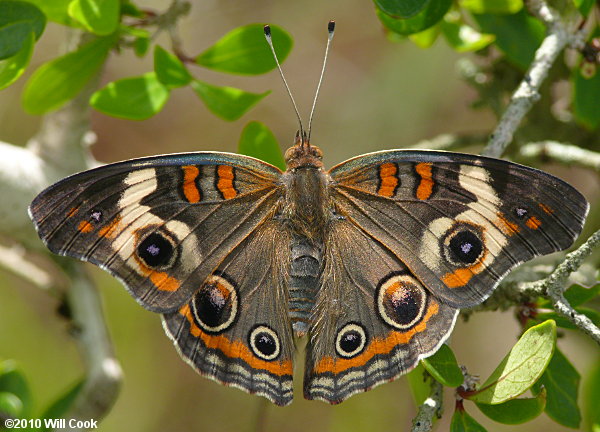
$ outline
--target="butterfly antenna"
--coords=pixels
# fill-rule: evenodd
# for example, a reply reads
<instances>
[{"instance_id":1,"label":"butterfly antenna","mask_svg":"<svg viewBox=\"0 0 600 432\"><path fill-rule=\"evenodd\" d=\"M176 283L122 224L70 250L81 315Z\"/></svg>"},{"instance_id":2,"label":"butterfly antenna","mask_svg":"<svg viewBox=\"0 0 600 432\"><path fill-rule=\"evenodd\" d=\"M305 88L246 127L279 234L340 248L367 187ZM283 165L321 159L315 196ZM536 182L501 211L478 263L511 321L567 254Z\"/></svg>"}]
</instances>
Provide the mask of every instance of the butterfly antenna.
<instances>
[{"instance_id":1,"label":"butterfly antenna","mask_svg":"<svg viewBox=\"0 0 600 432\"><path fill-rule=\"evenodd\" d=\"M308 142L310 142L310 139L312 127L312 120L321 86L324 75L325 70L328 56L329 48L334 35L335 25L335 21L330 20L328 24L328 38L325 51L322 68L311 110L309 118L308 129Z\"/></svg>"},{"instance_id":2,"label":"butterfly antenna","mask_svg":"<svg viewBox=\"0 0 600 432\"><path fill-rule=\"evenodd\" d=\"M296 114L299 125L300 132L300 136L304 143L305 135L306 137L304 130L300 114L293 96L288 84L283 73L280 63L276 54L272 40L271 34L271 30L269 25L264 25L264 34L268 44L269 44L271 50L278 69L287 91L293 105L294 110Z\"/></svg>"}]
</instances>

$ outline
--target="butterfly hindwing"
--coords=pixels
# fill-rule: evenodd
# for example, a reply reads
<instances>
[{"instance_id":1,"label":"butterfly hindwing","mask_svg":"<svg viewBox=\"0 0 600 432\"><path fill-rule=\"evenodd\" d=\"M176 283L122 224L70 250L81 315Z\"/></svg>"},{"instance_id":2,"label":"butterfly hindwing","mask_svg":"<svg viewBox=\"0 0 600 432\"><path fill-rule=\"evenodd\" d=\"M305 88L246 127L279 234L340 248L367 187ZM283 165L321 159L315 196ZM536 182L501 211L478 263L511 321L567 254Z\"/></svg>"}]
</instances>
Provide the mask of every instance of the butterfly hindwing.
<instances>
[{"instance_id":1,"label":"butterfly hindwing","mask_svg":"<svg viewBox=\"0 0 600 432\"><path fill-rule=\"evenodd\" d=\"M354 158L331 169L333 200L341 213L371 236L376 238L404 262L414 275L439 298L456 307L470 307L485 300L502 277L515 266L538 255L546 254L568 248L581 231L588 208L585 198L575 189L563 181L544 172L505 161L462 154L428 151L384 151Z\"/></svg>"},{"instance_id":2,"label":"butterfly hindwing","mask_svg":"<svg viewBox=\"0 0 600 432\"><path fill-rule=\"evenodd\" d=\"M289 241L286 232L277 221L265 222L231 252L219 266L195 292L189 302L176 311L163 315L164 328L183 358L201 374L222 383L239 388L247 392L262 395L278 405L288 405L292 400L292 368L293 344L292 327L287 308L287 289L284 285L289 261Z\"/></svg>"},{"instance_id":3,"label":"butterfly hindwing","mask_svg":"<svg viewBox=\"0 0 600 432\"><path fill-rule=\"evenodd\" d=\"M388 249L347 220L340 220L331 224L328 236L324 270L309 335L304 385L305 398L338 403L359 392L367 391L375 386L392 380L414 368L420 359L433 354L448 336L453 328L458 310L445 304L419 282L411 272Z\"/></svg>"},{"instance_id":4,"label":"butterfly hindwing","mask_svg":"<svg viewBox=\"0 0 600 432\"><path fill-rule=\"evenodd\" d=\"M146 158L108 165L68 177L43 191L30 205L30 214L43 241L53 252L89 261L104 268L120 279L139 303L150 311L165 312L176 309L188 299L197 288L197 280L204 281L231 250L272 213L280 191L277 185L280 172L277 168L254 159L235 154L195 153Z\"/></svg>"}]
</instances>

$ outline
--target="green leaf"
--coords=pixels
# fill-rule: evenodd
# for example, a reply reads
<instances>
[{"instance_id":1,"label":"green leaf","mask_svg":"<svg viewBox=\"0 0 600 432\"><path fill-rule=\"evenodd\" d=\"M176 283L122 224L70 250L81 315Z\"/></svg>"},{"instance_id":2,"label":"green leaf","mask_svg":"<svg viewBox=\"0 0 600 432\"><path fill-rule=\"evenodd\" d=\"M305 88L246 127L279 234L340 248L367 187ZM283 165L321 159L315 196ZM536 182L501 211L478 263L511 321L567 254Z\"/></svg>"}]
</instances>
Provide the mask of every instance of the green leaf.
<instances>
[{"instance_id":1,"label":"green leaf","mask_svg":"<svg viewBox=\"0 0 600 432\"><path fill-rule=\"evenodd\" d=\"M491 404L498 404L516 397L523 393L533 385L543 373L551 359L554 350L556 338L556 325L554 321L548 320L527 330L482 386L467 399L477 402Z\"/></svg>"},{"instance_id":2,"label":"green leaf","mask_svg":"<svg viewBox=\"0 0 600 432\"><path fill-rule=\"evenodd\" d=\"M545 410L549 417L562 425L573 428L579 428L581 417L577 401L580 379L580 375L563 353L557 348L546 370L540 379L534 386L532 390L537 394L544 388L547 394L547 401Z\"/></svg>"},{"instance_id":3,"label":"green leaf","mask_svg":"<svg viewBox=\"0 0 600 432\"><path fill-rule=\"evenodd\" d=\"M0 60L6 59L15 55L22 50L23 46L29 43L29 36L32 32L37 40L40 37L45 27L46 19L42 12L35 5L20 1L0 1Z\"/></svg>"},{"instance_id":4,"label":"green leaf","mask_svg":"<svg viewBox=\"0 0 600 432\"><path fill-rule=\"evenodd\" d=\"M597 129L600 124L600 109L598 109L598 102L600 99L600 73L597 69L595 74L588 78L584 77L578 68L576 68L572 79L573 85L573 110L577 121L591 130Z\"/></svg>"},{"instance_id":5,"label":"green leaf","mask_svg":"<svg viewBox=\"0 0 600 432\"><path fill-rule=\"evenodd\" d=\"M23 95L23 103L25 110L32 114L41 114L58 108L77 95L88 82L97 72L102 65L108 53L114 42L114 37L95 39L75 51L64 55L44 64L35 71L27 83Z\"/></svg>"},{"instance_id":6,"label":"green leaf","mask_svg":"<svg viewBox=\"0 0 600 432\"><path fill-rule=\"evenodd\" d=\"M490 405L491 404L475 403L481 412L491 419L499 423L512 425L521 424L533 420L543 412L546 405L546 393L543 389L535 398L518 398L510 400L500 404Z\"/></svg>"},{"instance_id":7,"label":"green leaf","mask_svg":"<svg viewBox=\"0 0 600 432\"><path fill-rule=\"evenodd\" d=\"M253 106L271 92L269 91L259 94L247 92L237 88L216 86L196 80L192 80L191 85L197 94L203 101L209 110L219 117L229 121L233 121L238 119Z\"/></svg>"},{"instance_id":8,"label":"green leaf","mask_svg":"<svg viewBox=\"0 0 600 432\"><path fill-rule=\"evenodd\" d=\"M275 137L269 128L265 125L257 121L253 121L248 123L242 132L238 147L238 153L257 158L276 166L282 170L286 170L286 166L281 149Z\"/></svg>"},{"instance_id":9,"label":"green leaf","mask_svg":"<svg viewBox=\"0 0 600 432\"><path fill-rule=\"evenodd\" d=\"M34 45L34 37L33 32L29 33L29 38L28 42L24 44L21 50L14 56L0 62L0 90L1 90L7 87L17 80L23 73L30 60Z\"/></svg>"},{"instance_id":10,"label":"green leaf","mask_svg":"<svg viewBox=\"0 0 600 432\"><path fill-rule=\"evenodd\" d=\"M410 372L406 375L414 402L416 406L420 405L429 397L431 386L427 378L428 376L422 363L423 362L419 362L417 366Z\"/></svg>"},{"instance_id":11,"label":"green leaf","mask_svg":"<svg viewBox=\"0 0 600 432\"><path fill-rule=\"evenodd\" d=\"M262 24L252 24L237 28L228 33L208 49L196 57L196 63L207 68L223 72L246 75L253 75L265 73L275 68L276 64L271 51L265 39ZM271 28L272 40L279 60L282 64L291 50L293 43L291 36L280 27L273 25Z\"/></svg>"},{"instance_id":12,"label":"green leaf","mask_svg":"<svg viewBox=\"0 0 600 432\"><path fill-rule=\"evenodd\" d=\"M451 7L452 0L433 0L428 3L425 8L412 18L406 19L396 19L376 8L376 13L380 20L386 28L396 33L404 35L408 35L420 32L434 25L441 20Z\"/></svg>"},{"instance_id":13,"label":"green leaf","mask_svg":"<svg viewBox=\"0 0 600 432\"><path fill-rule=\"evenodd\" d=\"M457 52L463 52L476 51L484 48L493 42L496 39L494 35L480 33L471 27L460 22L444 20L441 23L441 29L449 45Z\"/></svg>"},{"instance_id":14,"label":"green leaf","mask_svg":"<svg viewBox=\"0 0 600 432\"><path fill-rule=\"evenodd\" d=\"M83 25L85 29L95 34L103 36L113 33L117 28L119 22L120 6L119 0L72 0L68 8L68 15Z\"/></svg>"},{"instance_id":15,"label":"green leaf","mask_svg":"<svg viewBox=\"0 0 600 432\"><path fill-rule=\"evenodd\" d=\"M587 377L585 389L585 402L586 400L585 412L586 422L590 431L600 432L600 410L598 410L598 401L600 401L600 357L596 356L597 359L592 369Z\"/></svg>"},{"instance_id":16,"label":"green leaf","mask_svg":"<svg viewBox=\"0 0 600 432\"><path fill-rule=\"evenodd\" d=\"M18 403L14 398L5 395L3 403L9 407L20 408L19 416L25 418L28 416L32 408L32 402L30 389L25 377L13 360L6 360L0 363L0 393L8 393L14 395L19 401Z\"/></svg>"},{"instance_id":17,"label":"green leaf","mask_svg":"<svg viewBox=\"0 0 600 432\"><path fill-rule=\"evenodd\" d=\"M374 0L376 6L383 12L393 17L406 19L414 16L422 10L424 9L428 2L437 0Z\"/></svg>"},{"instance_id":18,"label":"green leaf","mask_svg":"<svg viewBox=\"0 0 600 432\"><path fill-rule=\"evenodd\" d=\"M535 52L543 40L545 33L545 29L542 23L538 20L531 17L523 9L519 13L511 15L481 14L481 15L474 14L473 17L484 33L492 34L496 36L495 44L506 56L508 60L523 70L527 69L534 58Z\"/></svg>"},{"instance_id":19,"label":"green leaf","mask_svg":"<svg viewBox=\"0 0 600 432\"><path fill-rule=\"evenodd\" d=\"M115 81L108 84L103 88L94 93L90 99L90 104L99 111L111 116L133 120L144 120L160 112L169 97L169 90L159 81L154 72L150 72L140 76L127 78Z\"/></svg>"},{"instance_id":20,"label":"green leaf","mask_svg":"<svg viewBox=\"0 0 600 432\"><path fill-rule=\"evenodd\" d=\"M569 320L565 317L555 312L547 312L545 313L539 313L536 318L540 320L546 320L551 319L555 321L558 327L571 330L577 330L577 326L576 326ZM600 325L600 313L593 309L582 307L576 307L575 311L586 316L596 325Z\"/></svg>"},{"instance_id":21,"label":"green leaf","mask_svg":"<svg viewBox=\"0 0 600 432\"><path fill-rule=\"evenodd\" d=\"M513 14L523 9L523 0L460 0L459 3L460 7L467 9L473 13L480 14L486 13L493 14Z\"/></svg>"},{"instance_id":22,"label":"green leaf","mask_svg":"<svg viewBox=\"0 0 600 432\"><path fill-rule=\"evenodd\" d=\"M62 418L69 410L83 387L84 383L84 379L82 379L70 388L63 394L58 397L44 412L41 417L43 419L51 419ZM48 428L44 428L41 430L48 430Z\"/></svg>"},{"instance_id":23,"label":"green leaf","mask_svg":"<svg viewBox=\"0 0 600 432\"><path fill-rule=\"evenodd\" d=\"M150 38L146 37L139 37L134 40L133 46L135 55L139 57L144 57L147 52L150 46Z\"/></svg>"},{"instance_id":24,"label":"green leaf","mask_svg":"<svg viewBox=\"0 0 600 432\"><path fill-rule=\"evenodd\" d=\"M423 31L416 33L412 34L408 36L411 41L420 48L424 49L428 48L433 45L440 33L440 25L435 25ZM391 33L393 35L397 33Z\"/></svg>"},{"instance_id":25,"label":"green leaf","mask_svg":"<svg viewBox=\"0 0 600 432\"><path fill-rule=\"evenodd\" d=\"M463 409L457 409L454 413L451 420L450 428L450 432L487 432L485 428L481 425L473 418Z\"/></svg>"},{"instance_id":26,"label":"green leaf","mask_svg":"<svg viewBox=\"0 0 600 432\"><path fill-rule=\"evenodd\" d=\"M23 408L23 404L21 400L15 394L8 392L0 392L0 418L2 414L7 414L15 418L19 418L22 416Z\"/></svg>"},{"instance_id":27,"label":"green leaf","mask_svg":"<svg viewBox=\"0 0 600 432\"><path fill-rule=\"evenodd\" d=\"M587 16L589 13L594 4L594 0L574 0L575 5L579 11L583 16Z\"/></svg>"},{"instance_id":28,"label":"green leaf","mask_svg":"<svg viewBox=\"0 0 600 432\"><path fill-rule=\"evenodd\" d=\"M25 0L26 2L37 6L41 10L48 20L69 26L78 26L80 25L68 15L68 7L72 0Z\"/></svg>"},{"instance_id":29,"label":"green leaf","mask_svg":"<svg viewBox=\"0 0 600 432\"><path fill-rule=\"evenodd\" d=\"M457 363L454 353L448 345L443 344L440 348L434 355L422 360L422 362L427 371L439 382L445 386L450 387L459 387L463 382L464 378L460 368Z\"/></svg>"},{"instance_id":30,"label":"green leaf","mask_svg":"<svg viewBox=\"0 0 600 432\"><path fill-rule=\"evenodd\" d=\"M191 75L183 63L174 55L168 52L160 46L156 44L154 52L154 68L157 78L166 86L170 88L180 87L189 84L192 79Z\"/></svg>"}]
</instances>

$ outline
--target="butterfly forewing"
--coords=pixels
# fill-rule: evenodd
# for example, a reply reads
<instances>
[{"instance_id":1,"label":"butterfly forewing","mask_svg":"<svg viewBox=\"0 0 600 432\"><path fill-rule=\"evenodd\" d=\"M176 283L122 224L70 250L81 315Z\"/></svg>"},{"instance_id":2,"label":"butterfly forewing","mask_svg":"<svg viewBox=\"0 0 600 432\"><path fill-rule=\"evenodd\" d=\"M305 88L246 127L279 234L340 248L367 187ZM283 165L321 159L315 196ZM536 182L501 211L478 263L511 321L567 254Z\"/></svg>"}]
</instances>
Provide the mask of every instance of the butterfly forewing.
<instances>
[{"instance_id":1,"label":"butterfly forewing","mask_svg":"<svg viewBox=\"0 0 600 432\"><path fill-rule=\"evenodd\" d=\"M272 214L280 193L277 183L280 173L278 169L254 159L236 155L208 153L195 153L134 160L102 167L71 176L45 190L31 204L30 213L41 238L52 251L92 262L104 268L120 279L138 302L148 309L159 312L172 311L183 304L235 246Z\"/></svg>"},{"instance_id":2,"label":"butterfly forewing","mask_svg":"<svg viewBox=\"0 0 600 432\"><path fill-rule=\"evenodd\" d=\"M559 179L541 171L500 160L453 153L421 151L388 151L359 156L335 167L329 172L333 180L332 196L341 213L371 236L377 239L402 260L415 276L436 295L451 305L461 308L476 305L487 298L503 275L520 263L537 256L565 249L570 246L581 231L588 208L587 201L576 189Z\"/></svg>"}]
</instances>

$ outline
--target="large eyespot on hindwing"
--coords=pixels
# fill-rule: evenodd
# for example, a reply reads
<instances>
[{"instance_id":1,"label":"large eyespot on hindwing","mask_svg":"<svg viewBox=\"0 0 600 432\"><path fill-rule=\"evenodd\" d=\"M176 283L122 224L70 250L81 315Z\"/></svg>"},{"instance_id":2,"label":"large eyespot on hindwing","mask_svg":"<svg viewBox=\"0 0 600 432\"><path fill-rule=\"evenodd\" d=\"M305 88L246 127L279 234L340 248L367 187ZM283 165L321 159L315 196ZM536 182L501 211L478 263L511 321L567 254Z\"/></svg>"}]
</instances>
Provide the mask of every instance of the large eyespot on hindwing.
<instances>
[{"instance_id":1,"label":"large eyespot on hindwing","mask_svg":"<svg viewBox=\"0 0 600 432\"><path fill-rule=\"evenodd\" d=\"M261 324L253 327L249 333L248 338L248 343L254 355L263 360L270 361L277 359L281 352L281 346L279 338L276 332L271 327Z\"/></svg>"},{"instance_id":2,"label":"large eyespot on hindwing","mask_svg":"<svg viewBox=\"0 0 600 432\"><path fill-rule=\"evenodd\" d=\"M239 303L239 297L236 289L231 281L223 275L213 274L206 280L200 288L193 296L191 302L193 316L196 323L204 332L211 334L221 333L231 327L238 315Z\"/></svg>"},{"instance_id":3,"label":"large eyespot on hindwing","mask_svg":"<svg viewBox=\"0 0 600 432\"><path fill-rule=\"evenodd\" d=\"M158 227L147 227L143 233L136 232L136 239L135 254L139 261L146 267L151 270L160 270L165 269L173 265L178 255L178 248L176 243L170 234Z\"/></svg>"},{"instance_id":4,"label":"large eyespot on hindwing","mask_svg":"<svg viewBox=\"0 0 600 432\"><path fill-rule=\"evenodd\" d=\"M449 230L443 238L441 246L445 259L458 267L465 267L474 265L481 259L485 252L485 248L482 231L481 227L474 224L466 223L457 223Z\"/></svg>"},{"instance_id":5,"label":"large eyespot on hindwing","mask_svg":"<svg viewBox=\"0 0 600 432\"><path fill-rule=\"evenodd\" d=\"M362 353L367 345L368 337L365 328L360 324L353 322L349 322L340 328L337 333L335 341L335 349L337 354L341 357L349 359L354 357Z\"/></svg>"},{"instance_id":6,"label":"large eyespot on hindwing","mask_svg":"<svg viewBox=\"0 0 600 432\"><path fill-rule=\"evenodd\" d=\"M405 274L392 273L381 280L376 291L376 309L380 318L387 324L392 327L399 330L405 331L411 328L422 320L426 310L427 300L427 293L420 283L411 275Z\"/></svg>"}]
</instances>

